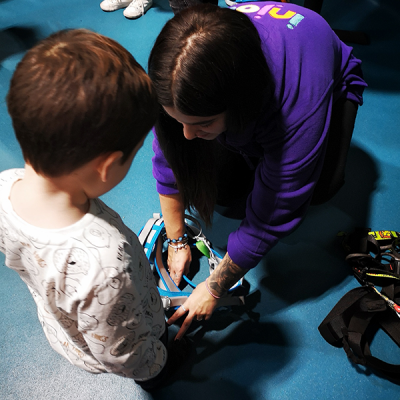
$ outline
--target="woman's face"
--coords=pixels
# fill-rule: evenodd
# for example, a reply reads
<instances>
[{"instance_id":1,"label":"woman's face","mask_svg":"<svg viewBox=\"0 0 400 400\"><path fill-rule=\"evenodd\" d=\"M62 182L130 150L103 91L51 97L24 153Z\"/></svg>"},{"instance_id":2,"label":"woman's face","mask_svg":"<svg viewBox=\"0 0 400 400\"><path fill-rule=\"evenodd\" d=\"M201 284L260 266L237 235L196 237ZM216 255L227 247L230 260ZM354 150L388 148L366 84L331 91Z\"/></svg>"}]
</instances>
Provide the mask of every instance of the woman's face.
<instances>
[{"instance_id":1,"label":"woman's face","mask_svg":"<svg viewBox=\"0 0 400 400\"><path fill-rule=\"evenodd\" d=\"M189 116L181 113L180 111L173 107L169 107L163 106L164 110L173 118L183 125L183 132L186 139L191 140L196 138L200 138L206 140L212 140L222 133L226 130L226 124L225 120L226 116L226 112L212 116L206 117Z\"/></svg>"}]
</instances>

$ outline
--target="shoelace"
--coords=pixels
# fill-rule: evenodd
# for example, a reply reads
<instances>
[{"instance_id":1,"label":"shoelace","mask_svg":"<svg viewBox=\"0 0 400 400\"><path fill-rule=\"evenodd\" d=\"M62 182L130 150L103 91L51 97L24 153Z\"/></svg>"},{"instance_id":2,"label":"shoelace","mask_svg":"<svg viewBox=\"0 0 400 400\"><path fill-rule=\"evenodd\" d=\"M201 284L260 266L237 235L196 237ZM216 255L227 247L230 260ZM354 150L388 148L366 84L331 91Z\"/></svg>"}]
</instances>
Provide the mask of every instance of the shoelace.
<instances>
[{"instance_id":1,"label":"shoelace","mask_svg":"<svg viewBox=\"0 0 400 400\"><path fill-rule=\"evenodd\" d=\"M140 6L141 12L142 17L145 13L144 0L133 0L128 7L129 8L135 8L139 6Z\"/></svg>"}]
</instances>

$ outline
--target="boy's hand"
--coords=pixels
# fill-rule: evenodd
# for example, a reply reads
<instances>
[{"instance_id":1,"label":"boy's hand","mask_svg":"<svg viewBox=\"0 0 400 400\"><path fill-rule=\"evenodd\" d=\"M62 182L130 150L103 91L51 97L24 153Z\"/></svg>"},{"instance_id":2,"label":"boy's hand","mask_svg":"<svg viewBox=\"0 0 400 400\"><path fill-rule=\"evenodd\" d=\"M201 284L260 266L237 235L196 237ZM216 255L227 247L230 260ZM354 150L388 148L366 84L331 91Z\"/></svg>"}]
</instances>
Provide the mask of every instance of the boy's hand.
<instances>
[{"instance_id":1,"label":"boy's hand","mask_svg":"<svg viewBox=\"0 0 400 400\"><path fill-rule=\"evenodd\" d=\"M192 257L191 250L189 244L184 248L179 249L176 251L172 247L168 247L168 256L167 263L169 271L171 278L178 287L184 275L188 275L191 261L192 261Z\"/></svg>"}]
</instances>

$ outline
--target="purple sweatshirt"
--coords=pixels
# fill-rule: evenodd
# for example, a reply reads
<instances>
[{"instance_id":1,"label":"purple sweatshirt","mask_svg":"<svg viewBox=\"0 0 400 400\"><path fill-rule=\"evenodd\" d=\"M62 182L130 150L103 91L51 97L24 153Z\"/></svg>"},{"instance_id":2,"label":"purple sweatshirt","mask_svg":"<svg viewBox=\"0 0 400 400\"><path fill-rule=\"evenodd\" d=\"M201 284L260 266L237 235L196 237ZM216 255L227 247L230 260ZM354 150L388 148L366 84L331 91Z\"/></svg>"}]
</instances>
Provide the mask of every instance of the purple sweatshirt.
<instances>
[{"instance_id":1,"label":"purple sweatshirt","mask_svg":"<svg viewBox=\"0 0 400 400\"><path fill-rule=\"evenodd\" d=\"M275 101L279 109L274 112L266 112L265 116L252 124L238 137L226 131L217 138L224 144L244 154L263 158L256 170L254 187L247 201L246 216L238 229L229 236L227 250L233 261L244 269L254 268L261 259L277 242L295 229L304 217L320 174L325 154L332 104L340 97L350 99L361 105L363 91L366 84L362 78L361 61L352 56L352 48L341 42L323 18L310 10L290 3L256 2L234 7L238 11L246 13L256 27L262 40L263 50L275 84ZM155 135L153 143L153 174L157 182L157 189L160 194L172 194L177 192L174 175L163 155Z\"/></svg>"}]
</instances>

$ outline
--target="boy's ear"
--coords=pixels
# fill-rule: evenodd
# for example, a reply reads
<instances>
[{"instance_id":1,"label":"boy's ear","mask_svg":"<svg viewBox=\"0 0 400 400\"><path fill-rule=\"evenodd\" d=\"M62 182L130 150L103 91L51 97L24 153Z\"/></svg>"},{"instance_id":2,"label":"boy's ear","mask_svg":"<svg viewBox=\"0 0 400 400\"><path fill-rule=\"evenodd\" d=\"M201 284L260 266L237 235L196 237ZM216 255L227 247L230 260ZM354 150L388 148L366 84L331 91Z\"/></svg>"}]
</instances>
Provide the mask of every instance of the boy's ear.
<instances>
[{"instance_id":1,"label":"boy's ear","mask_svg":"<svg viewBox=\"0 0 400 400\"><path fill-rule=\"evenodd\" d=\"M100 157L99 162L97 166L97 171L99 174L100 178L103 183L107 182L111 170L116 163L119 163L123 156L123 152L121 151L114 151L116 152L108 153Z\"/></svg>"}]
</instances>

